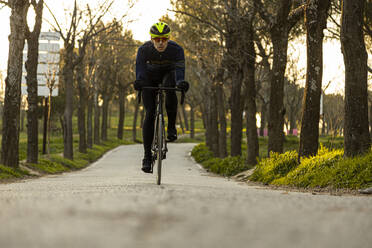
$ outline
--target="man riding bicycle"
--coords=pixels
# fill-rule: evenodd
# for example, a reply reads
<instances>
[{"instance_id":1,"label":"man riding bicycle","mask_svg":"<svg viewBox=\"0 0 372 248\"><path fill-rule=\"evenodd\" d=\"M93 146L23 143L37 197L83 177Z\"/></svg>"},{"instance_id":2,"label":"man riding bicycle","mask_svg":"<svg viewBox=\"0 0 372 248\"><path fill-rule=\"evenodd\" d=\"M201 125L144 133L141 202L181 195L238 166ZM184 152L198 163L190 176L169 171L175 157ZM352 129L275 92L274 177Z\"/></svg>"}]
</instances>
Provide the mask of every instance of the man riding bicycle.
<instances>
[{"instance_id":1,"label":"man riding bicycle","mask_svg":"<svg viewBox=\"0 0 372 248\"><path fill-rule=\"evenodd\" d=\"M135 90L142 91L142 98L146 113L142 131L144 148L144 157L142 165L142 170L147 173L151 172L152 157L151 146L154 135L154 131L155 113L156 109L155 102L156 93L152 90L148 89L141 89L144 87L154 87L163 82L165 87L176 87L186 92L190 85L184 80L185 74L185 61L183 48L174 41L169 40L171 29L165 22L158 22L153 25L150 30L151 40L146 42L138 49L136 61L136 80L134 84ZM172 142L177 139L176 121L178 100L175 91L168 91L166 94L166 109L168 118L167 141Z\"/></svg>"}]
</instances>

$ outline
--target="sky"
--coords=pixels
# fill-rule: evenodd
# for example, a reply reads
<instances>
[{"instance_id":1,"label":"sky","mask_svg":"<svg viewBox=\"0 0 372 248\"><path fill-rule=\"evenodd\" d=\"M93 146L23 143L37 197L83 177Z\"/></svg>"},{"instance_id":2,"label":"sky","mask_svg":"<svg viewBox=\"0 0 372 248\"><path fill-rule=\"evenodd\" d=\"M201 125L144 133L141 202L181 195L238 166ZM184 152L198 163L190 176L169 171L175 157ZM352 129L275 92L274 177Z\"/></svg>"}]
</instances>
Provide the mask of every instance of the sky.
<instances>
[{"instance_id":1,"label":"sky","mask_svg":"<svg viewBox=\"0 0 372 248\"><path fill-rule=\"evenodd\" d=\"M163 15L168 14L172 17L173 13L166 10L172 8L169 0L137 0L136 4L129 12L130 14L123 20L130 21L127 28L132 30L135 39L144 41L149 39L149 29L152 24L159 20ZM325 93L343 93L344 70L343 59L339 42L332 42L325 42L324 47L323 85L327 84L330 80L332 82ZM9 23L10 12L8 8L2 8L0 11L0 22L2 26L0 34L0 71L4 74L7 65L8 41L8 36L10 32ZM45 0L61 24L67 26L68 20L68 16L66 16L66 10L72 8L74 0L55 1L57 0ZM302 41L289 48L288 52L299 58L298 63L299 70L306 72L306 43L304 39ZM118 18L128 11L128 0L116 0L109 13L107 14L106 21L112 20L114 17ZM44 22L42 27L42 31L49 31L51 28L47 21L54 23L52 18L47 9L44 7ZM78 0L79 6L84 6L88 3L93 6L105 0ZM29 14L29 22L32 23L32 10ZM372 56L370 56L370 66L372 63Z\"/></svg>"}]
</instances>

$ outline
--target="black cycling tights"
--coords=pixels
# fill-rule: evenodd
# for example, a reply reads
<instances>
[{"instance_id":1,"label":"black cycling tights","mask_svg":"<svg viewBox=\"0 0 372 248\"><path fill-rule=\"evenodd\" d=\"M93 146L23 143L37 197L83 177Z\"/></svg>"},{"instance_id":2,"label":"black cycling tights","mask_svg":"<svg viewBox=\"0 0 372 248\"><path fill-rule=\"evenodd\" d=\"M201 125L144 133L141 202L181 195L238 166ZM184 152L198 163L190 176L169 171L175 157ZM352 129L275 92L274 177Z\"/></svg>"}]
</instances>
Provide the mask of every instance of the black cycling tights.
<instances>
[{"instance_id":1,"label":"black cycling tights","mask_svg":"<svg viewBox=\"0 0 372 248\"><path fill-rule=\"evenodd\" d=\"M144 145L145 157L151 157L151 147L154 135L154 129L156 109L156 93L152 90L148 90L144 89L142 92L142 96L143 102L146 112L145 120L144 121L142 133L143 133L143 141ZM177 106L178 102L176 92L174 91L166 91L166 110L168 118L168 129L175 129L176 120L177 112ZM174 72L165 74L165 86L170 87L175 87L175 82L173 74ZM149 86L157 86L155 82L148 85Z\"/></svg>"}]
</instances>

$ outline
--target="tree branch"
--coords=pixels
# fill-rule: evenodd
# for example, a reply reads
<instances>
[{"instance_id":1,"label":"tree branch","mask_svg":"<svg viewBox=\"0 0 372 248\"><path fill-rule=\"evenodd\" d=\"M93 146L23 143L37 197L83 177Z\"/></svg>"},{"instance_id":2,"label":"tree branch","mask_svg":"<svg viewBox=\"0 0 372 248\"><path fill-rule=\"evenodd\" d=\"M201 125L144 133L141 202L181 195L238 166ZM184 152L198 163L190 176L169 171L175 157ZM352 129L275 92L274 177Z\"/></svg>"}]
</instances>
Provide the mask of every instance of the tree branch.
<instances>
[{"instance_id":1,"label":"tree branch","mask_svg":"<svg viewBox=\"0 0 372 248\"><path fill-rule=\"evenodd\" d=\"M288 17L288 21L291 29L301 18L305 17L304 16L305 7L306 5L304 4L291 11Z\"/></svg>"},{"instance_id":2,"label":"tree branch","mask_svg":"<svg viewBox=\"0 0 372 248\"><path fill-rule=\"evenodd\" d=\"M55 31L59 33L64 41L66 41L66 37L63 34L62 29L59 24L54 14L46 3L44 1L44 5L48 10L52 16L57 26L57 28L53 25L48 21L46 21L50 24L51 24L51 25Z\"/></svg>"},{"instance_id":3,"label":"tree branch","mask_svg":"<svg viewBox=\"0 0 372 248\"><path fill-rule=\"evenodd\" d=\"M180 14L189 16L190 17L195 19L200 22L208 25L213 28L217 31L223 34L225 34L225 33L221 28L216 25L212 23L207 21L208 20L204 20L198 17L187 12L175 10L172 10L168 9L168 11L169 11Z\"/></svg>"},{"instance_id":4,"label":"tree branch","mask_svg":"<svg viewBox=\"0 0 372 248\"><path fill-rule=\"evenodd\" d=\"M271 26L274 18L269 13L265 11L264 4L263 6L262 0L254 0L254 4L260 16L265 22L267 25Z\"/></svg>"}]
</instances>

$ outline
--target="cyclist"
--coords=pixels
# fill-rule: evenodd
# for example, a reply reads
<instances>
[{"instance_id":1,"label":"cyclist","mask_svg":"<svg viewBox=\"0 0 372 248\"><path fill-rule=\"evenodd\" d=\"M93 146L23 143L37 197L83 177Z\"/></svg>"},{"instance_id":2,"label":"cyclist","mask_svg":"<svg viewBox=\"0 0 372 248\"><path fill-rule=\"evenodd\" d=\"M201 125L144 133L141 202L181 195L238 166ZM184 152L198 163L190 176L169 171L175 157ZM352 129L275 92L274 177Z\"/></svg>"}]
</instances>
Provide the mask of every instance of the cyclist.
<instances>
[{"instance_id":1,"label":"cyclist","mask_svg":"<svg viewBox=\"0 0 372 248\"><path fill-rule=\"evenodd\" d=\"M174 41L169 40L171 31L169 25L163 22L158 22L151 26L150 30L151 40L144 43L138 50L136 60L136 80L134 83L135 90L142 91L142 98L146 113L142 131L144 148L144 158L142 164L142 169L146 174L151 172L152 157L151 148L154 135L155 114L156 110L155 101L156 93L152 90L141 88L148 86L158 86L159 83L164 82L163 86L170 87L177 87L186 92L190 85L184 80L185 72L185 61L183 48ZM176 120L178 100L175 91L166 91L166 109L168 118L167 141L170 142L177 140Z\"/></svg>"}]
</instances>

